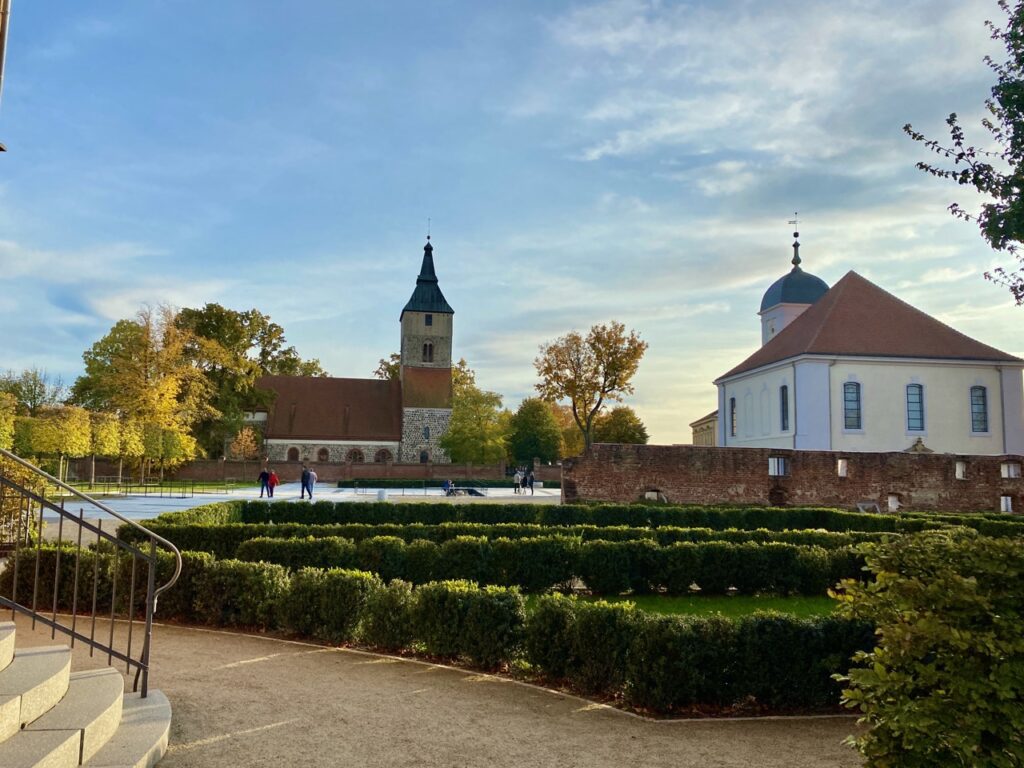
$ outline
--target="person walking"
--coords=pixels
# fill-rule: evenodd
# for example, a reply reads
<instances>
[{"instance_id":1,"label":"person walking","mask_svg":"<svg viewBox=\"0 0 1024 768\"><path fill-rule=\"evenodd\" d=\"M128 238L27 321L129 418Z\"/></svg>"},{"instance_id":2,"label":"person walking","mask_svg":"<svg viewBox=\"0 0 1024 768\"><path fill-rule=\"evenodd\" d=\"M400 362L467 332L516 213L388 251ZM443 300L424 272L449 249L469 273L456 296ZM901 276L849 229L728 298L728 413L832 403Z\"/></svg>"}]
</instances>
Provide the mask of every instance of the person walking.
<instances>
[{"instance_id":1,"label":"person walking","mask_svg":"<svg viewBox=\"0 0 1024 768\"><path fill-rule=\"evenodd\" d=\"M265 467L258 476L258 481L260 485L260 498L264 498L264 491L266 491L268 497L272 496L269 485L270 474Z\"/></svg>"},{"instance_id":2,"label":"person walking","mask_svg":"<svg viewBox=\"0 0 1024 768\"><path fill-rule=\"evenodd\" d=\"M527 478L527 482L531 496L535 495L534 494L534 490L535 476L533 470L531 469L528 474Z\"/></svg>"},{"instance_id":3,"label":"person walking","mask_svg":"<svg viewBox=\"0 0 1024 768\"><path fill-rule=\"evenodd\" d=\"M279 477L277 476L276 471L271 470L269 474L268 483L268 494L269 498L273 498L275 489L280 483Z\"/></svg>"},{"instance_id":4,"label":"person walking","mask_svg":"<svg viewBox=\"0 0 1024 768\"><path fill-rule=\"evenodd\" d=\"M307 490L309 495L309 499L312 500L313 496L313 489L318 479L317 474L314 469L310 468L309 473L309 477L308 486Z\"/></svg>"},{"instance_id":5,"label":"person walking","mask_svg":"<svg viewBox=\"0 0 1024 768\"><path fill-rule=\"evenodd\" d=\"M527 486L527 473L524 467L521 474L521 493L525 495Z\"/></svg>"},{"instance_id":6,"label":"person walking","mask_svg":"<svg viewBox=\"0 0 1024 768\"><path fill-rule=\"evenodd\" d=\"M303 465L300 479L301 485L300 496L300 500L305 498L305 494L308 489L310 492L310 500L312 497L312 491L310 487L310 469L305 465Z\"/></svg>"},{"instance_id":7,"label":"person walking","mask_svg":"<svg viewBox=\"0 0 1024 768\"><path fill-rule=\"evenodd\" d=\"M517 468L514 475L513 479L514 485L514 493L519 495L521 482L522 477L519 469Z\"/></svg>"}]
</instances>

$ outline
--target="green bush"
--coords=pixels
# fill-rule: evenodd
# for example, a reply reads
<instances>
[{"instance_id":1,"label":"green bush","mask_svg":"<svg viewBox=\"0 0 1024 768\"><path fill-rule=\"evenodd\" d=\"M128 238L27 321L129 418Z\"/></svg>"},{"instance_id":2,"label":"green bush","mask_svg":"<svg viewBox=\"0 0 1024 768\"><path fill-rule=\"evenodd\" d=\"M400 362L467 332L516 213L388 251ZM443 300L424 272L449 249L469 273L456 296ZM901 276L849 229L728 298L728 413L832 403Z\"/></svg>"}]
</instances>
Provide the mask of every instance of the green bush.
<instances>
[{"instance_id":1,"label":"green bush","mask_svg":"<svg viewBox=\"0 0 1024 768\"><path fill-rule=\"evenodd\" d=\"M667 712L696 705L727 706L739 699L735 669L737 660L736 639L736 621L719 616L666 616L640 615L634 625L635 633L626 664L626 697L634 706L660 712ZM784 653L786 649L775 649Z\"/></svg>"},{"instance_id":2,"label":"green bush","mask_svg":"<svg viewBox=\"0 0 1024 768\"><path fill-rule=\"evenodd\" d=\"M439 578L453 580L467 580L477 582L488 581L491 551L490 541L482 537L460 536L440 544L439 553L440 557L435 566Z\"/></svg>"},{"instance_id":3,"label":"green bush","mask_svg":"<svg viewBox=\"0 0 1024 768\"><path fill-rule=\"evenodd\" d=\"M383 589L383 584L376 575L360 571L337 569L324 570L309 568L303 568L292 575L287 596L283 602L282 617L284 626L306 636L316 637L332 643L342 643L350 641L353 637L370 594Z\"/></svg>"},{"instance_id":4,"label":"green bush","mask_svg":"<svg viewBox=\"0 0 1024 768\"><path fill-rule=\"evenodd\" d=\"M844 614L868 621L877 627L877 647L857 653L854 666L844 678L843 704L862 711L861 722L870 727L855 739L869 767L938 765L1013 766L1024 765L1024 665L1024 539L991 539L960 528L900 537L889 542L862 546L866 562L875 579L865 584L846 581Z\"/></svg>"},{"instance_id":5,"label":"green bush","mask_svg":"<svg viewBox=\"0 0 1024 768\"><path fill-rule=\"evenodd\" d=\"M357 562L360 569L378 574L385 581L403 577L405 570L405 543L402 539L392 536L380 536L360 541L356 547Z\"/></svg>"},{"instance_id":6,"label":"green bush","mask_svg":"<svg viewBox=\"0 0 1024 768\"><path fill-rule=\"evenodd\" d=\"M581 602L576 606L573 640L573 656L569 671L569 678L585 692L615 694L624 686L627 654L636 631L637 620L644 614L636 610L634 603L610 603L599 601L595 602Z\"/></svg>"},{"instance_id":7,"label":"green bush","mask_svg":"<svg viewBox=\"0 0 1024 768\"><path fill-rule=\"evenodd\" d=\"M518 589L491 585L471 592L462 632L461 650L474 664L487 668L492 668L509 661L517 655L522 642L525 613L525 604Z\"/></svg>"},{"instance_id":8,"label":"green bush","mask_svg":"<svg viewBox=\"0 0 1024 768\"><path fill-rule=\"evenodd\" d=\"M524 644L525 658L537 672L547 677L559 680L566 678L575 661L575 647L574 643L577 606L581 604L576 599L559 594L540 596L526 620L524 630Z\"/></svg>"},{"instance_id":9,"label":"green bush","mask_svg":"<svg viewBox=\"0 0 1024 768\"><path fill-rule=\"evenodd\" d=\"M307 567L327 569L332 568L353 568L360 564L356 552L356 546L351 540L338 537L315 538L311 537L286 539L262 537L246 540L239 545L235 557L240 560L254 562L267 562L282 565L292 570Z\"/></svg>"},{"instance_id":10,"label":"green bush","mask_svg":"<svg viewBox=\"0 0 1024 768\"><path fill-rule=\"evenodd\" d=\"M393 580L385 587L370 592L366 597L360 632L361 639L369 645L387 651L396 651L410 647L413 639L414 625L413 605L415 601L411 585L405 581Z\"/></svg>"},{"instance_id":11,"label":"green bush","mask_svg":"<svg viewBox=\"0 0 1024 768\"><path fill-rule=\"evenodd\" d=\"M529 593L542 593L551 588L568 584L575 577L578 554L578 542L573 539L547 536L512 540L501 537L492 541L490 551L489 581L504 586L517 586Z\"/></svg>"},{"instance_id":12,"label":"green bush","mask_svg":"<svg viewBox=\"0 0 1024 768\"><path fill-rule=\"evenodd\" d=\"M219 626L240 626L267 629L277 626L280 603L288 593L289 581L287 570L282 566L265 563L251 563L232 560L217 561L216 567L210 569L199 584L194 604L197 614L209 622Z\"/></svg>"},{"instance_id":13,"label":"green bush","mask_svg":"<svg viewBox=\"0 0 1024 768\"><path fill-rule=\"evenodd\" d=\"M427 654L454 659L463 649L463 629L473 593L479 591L479 587L471 582L454 580L424 584L416 590L413 611L413 636L423 644Z\"/></svg>"},{"instance_id":14,"label":"green bush","mask_svg":"<svg viewBox=\"0 0 1024 768\"><path fill-rule=\"evenodd\" d=\"M405 571L404 575L407 580L415 584L423 584L439 579L438 566L441 555L438 545L432 541L424 539L419 539L408 544L405 549Z\"/></svg>"}]
</instances>

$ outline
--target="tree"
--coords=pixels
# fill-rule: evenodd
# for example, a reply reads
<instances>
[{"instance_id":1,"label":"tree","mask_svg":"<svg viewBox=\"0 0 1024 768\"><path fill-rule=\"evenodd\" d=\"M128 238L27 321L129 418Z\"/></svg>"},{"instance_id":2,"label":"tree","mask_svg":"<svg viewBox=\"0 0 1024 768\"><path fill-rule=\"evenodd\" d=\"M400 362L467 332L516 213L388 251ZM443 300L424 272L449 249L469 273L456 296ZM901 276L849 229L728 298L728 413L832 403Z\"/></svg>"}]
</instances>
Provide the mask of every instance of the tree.
<instances>
[{"instance_id":1,"label":"tree","mask_svg":"<svg viewBox=\"0 0 1024 768\"><path fill-rule=\"evenodd\" d=\"M617 406L609 411L598 415L594 422L594 442L609 443L645 444L650 440L645 426L633 409L627 406Z\"/></svg>"},{"instance_id":2,"label":"tree","mask_svg":"<svg viewBox=\"0 0 1024 768\"><path fill-rule=\"evenodd\" d=\"M95 484L95 468L97 455L112 458L120 456L121 440L121 425L116 416L112 414L93 412L90 414L91 430L91 442L92 448L90 466L90 487Z\"/></svg>"},{"instance_id":3,"label":"tree","mask_svg":"<svg viewBox=\"0 0 1024 768\"><path fill-rule=\"evenodd\" d=\"M31 417L35 422L31 435L33 455L54 456L58 458L57 477L63 479L65 458L81 458L89 455L92 448L92 433L89 413L85 409L74 406L61 406L44 410L36 417Z\"/></svg>"},{"instance_id":4,"label":"tree","mask_svg":"<svg viewBox=\"0 0 1024 768\"><path fill-rule=\"evenodd\" d=\"M6 392L0 392L0 448L9 450L13 447L14 437L14 425L17 412L17 401L14 395Z\"/></svg>"},{"instance_id":5,"label":"tree","mask_svg":"<svg viewBox=\"0 0 1024 768\"><path fill-rule=\"evenodd\" d=\"M46 370L33 367L19 373L9 370L0 377L0 392L5 392L15 397L19 415L36 416L41 410L62 404L68 395L68 390L60 376L51 378Z\"/></svg>"},{"instance_id":6,"label":"tree","mask_svg":"<svg viewBox=\"0 0 1024 768\"><path fill-rule=\"evenodd\" d=\"M388 359L380 358L377 369L372 373L375 378L383 380L398 380L401 375L401 357L400 353L391 353Z\"/></svg>"},{"instance_id":7,"label":"tree","mask_svg":"<svg viewBox=\"0 0 1024 768\"><path fill-rule=\"evenodd\" d=\"M552 401L569 400L574 420L583 435L585 448L589 448L593 441L593 422L606 401L618 401L634 391L631 381L648 346L633 330L627 336L623 323L613 321L606 325L593 325L585 339L575 331L540 347L540 356L533 362L541 381L535 386L543 398Z\"/></svg>"},{"instance_id":8,"label":"tree","mask_svg":"<svg viewBox=\"0 0 1024 768\"><path fill-rule=\"evenodd\" d=\"M76 381L72 389L72 401L93 410L111 412L139 422L154 430L169 429L187 435L191 426L205 419L217 418L220 414L212 404L212 385L202 371L191 362L189 351L198 344L192 333L175 324L175 312L165 305L154 310L147 308L140 311L135 320L119 320L109 333L83 354L85 374ZM146 451L144 455L151 458L160 455L163 451ZM150 439L150 449L156 444Z\"/></svg>"},{"instance_id":9,"label":"tree","mask_svg":"<svg viewBox=\"0 0 1024 768\"><path fill-rule=\"evenodd\" d=\"M286 346L283 328L258 310L237 311L209 302L201 309L182 309L175 317L175 326L186 335L185 358L202 372L210 385L212 413L193 426L193 432L208 455L219 455L224 452L226 443L243 427L244 412L253 408L270 405L271 394L256 388L258 377L267 375L326 376L318 360L302 360L293 346Z\"/></svg>"},{"instance_id":10,"label":"tree","mask_svg":"<svg viewBox=\"0 0 1024 768\"><path fill-rule=\"evenodd\" d=\"M861 545L868 569L875 576L872 581L844 580L839 612L875 625L876 648L856 654L849 675L837 678L849 685L843 692L843 705L861 710L860 724L870 728L851 740L865 756L868 768L907 766L1021 766L1024 762L1024 637L1020 630L1024 609L1024 553L1017 538L986 538L964 528L901 535L878 544Z\"/></svg>"},{"instance_id":11,"label":"tree","mask_svg":"<svg viewBox=\"0 0 1024 768\"><path fill-rule=\"evenodd\" d=\"M558 426L561 438L560 458L579 456L584 450L583 436L574 419L571 406L563 405L553 402L548 402L549 407Z\"/></svg>"},{"instance_id":12,"label":"tree","mask_svg":"<svg viewBox=\"0 0 1024 768\"><path fill-rule=\"evenodd\" d=\"M247 426L240 430L232 441L229 448L229 457L236 460L250 460L258 458L260 451L260 444L255 431L252 427Z\"/></svg>"},{"instance_id":13,"label":"tree","mask_svg":"<svg viewBox=\"0 0 1024 768\"><path fill-rule=\"evenodd\" d=\"M990 115L981 121L997 149L989 151L968 144L956 113L951 113L947 119L951 139L948 145L927 137L908 124L903 127L907 134L946 161L952 161L952 168L920 161L916 165L922 171L975 189L991 201L982 204L980 213L972 214L957 203L950 204L949 210L956 217L976 223L982 236L994 250L1006 252L1024 265L1018 245L1024 240L1024 78L1024 0L1019 0L1011 6L1008 0L999 0L998 5L1009 17L1005 28L998 27L991 21L985 21L993 39L1002 42L1009 54L1006 62L997 62L987 55L984 60L997 76L985 105ZM1019 305L1024 304L1024 267L996 268L984 276L1007 287Z\"/></svg>"},{"instance_id":14,"label":"tree","mask_svg":"<svg viewBox=\"0 0 1024 768\"><path fill-rule=\"evenodd\" d=\"M560 458L561 442L561 432L548 403L538 398L528 398L523 400L516 412L511 416L508 442L510 455L515 462L531 462L535 457L544 462L551 462Z\"/></svg>"},{"instance_id":15,"label":"tree","mask_svg":"<svg viewBox=\"0 0 1024 768\"><path fill-rule=\"evenodd\" d=\"M440 444L453 463L466 463L483 464L500 462L506 455L507 447L508 419L501 410L502 398L498 393L480 390L474 384L462 388L453 401L453 408L448 430L440 439Z\"/></svg>"}]
</instances>

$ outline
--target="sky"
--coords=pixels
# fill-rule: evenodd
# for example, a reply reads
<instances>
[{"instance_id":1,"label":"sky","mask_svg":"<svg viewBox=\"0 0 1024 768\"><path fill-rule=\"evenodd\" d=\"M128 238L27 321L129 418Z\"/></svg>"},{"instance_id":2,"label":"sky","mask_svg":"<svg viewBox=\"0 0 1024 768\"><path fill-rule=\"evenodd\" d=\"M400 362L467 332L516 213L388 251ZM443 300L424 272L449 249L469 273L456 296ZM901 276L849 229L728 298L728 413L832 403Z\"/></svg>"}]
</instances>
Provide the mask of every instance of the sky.
<instances>
[{"instance_id":1,"label":"sky","mask_svg":"<svg viewBox=\"0 0 1024 768\"><path fill-rule=\"evenodd\" d=\"M793 213L799 211L803 267L832 285L850 269L974 338L1024 357L1023 309L981 273L1008 260L945 210L952 201L977 207L968 192L914 169L928 154L901 132L904 123L942 139L946 115L956 111L980 144L985 101L994 78L982 57L1002 54L982 23L1000 14L994 0L708 1L612 0L608 2L405 0L364 3L312 0L288 4L258 0L91 0L87 4L38 0L13 3L0 126L0 255L0 370L38 366L71 382L82 370L81 352L144 305L257 307L282 325L302 357L317 357L334 376L367 377L399 344L399 312L414 288L429 218L440 285L455 311L455 357L466 357L482 387L500 392L510 408L534 393L537 348L567 332L618 319L650 343L629 398L656 443L690 442L689 424L717 405L713 381L760 345L759 302L767 287L790 268Z\"/></svg>"}]
</instances>

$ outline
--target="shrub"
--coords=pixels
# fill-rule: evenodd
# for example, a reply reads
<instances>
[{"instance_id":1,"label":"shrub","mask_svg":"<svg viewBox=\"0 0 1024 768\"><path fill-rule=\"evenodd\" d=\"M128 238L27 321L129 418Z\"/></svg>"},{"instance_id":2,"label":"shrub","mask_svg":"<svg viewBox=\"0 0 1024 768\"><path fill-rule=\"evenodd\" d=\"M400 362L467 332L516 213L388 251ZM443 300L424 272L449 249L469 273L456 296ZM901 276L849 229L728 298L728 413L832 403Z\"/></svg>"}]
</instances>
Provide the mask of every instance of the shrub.
<instances>
[{"instance_id":1,"label":"shrub","mask_svg":"<svg viewBox=\"0 0 1024 768\"><path fill-rule=\"evenodd\" d=\"M384 588L378 576L365 572L340 569L320 570L306 567L292 575L289 591L282 610L284 625L302 634L320 638L332 643L343 643L352 639L369 595Z\"/></svg>"},{"instance_id":2,"label":"shrub","mask_svg":"<svg viewBox=\"0 0 1024 768\"><path fill-rule=\"evenodd\" d=\"M550 678L561 679L566 677L575 660L574 645L577 600L560 594L540 596L526 620L524 634L524 647L526 660L540 673Z\"/></svg>"},{"instance_id":3,"label":"shrub","mask_svg":"<svg viewBox=\"0 0 1024 768\"><path fill-rule=\"evenodd\" d=\"M404 577L409 581L415 584L423 584L435 580L439 577L438 568L440 557L440 550L437 544L429 540L421 539L412 542L407 545L405 551L405 568Z\"/></svg>"},{"instance_id":4,"label":"shrub","mask_svg":"<svg viewBox=\"0 0 1024 768\"><path fill-rule=\"evenodd\" d=\"M195 605L197 614L215 625L236 625L267 629L277 626L280 602L288 593L289 581L286 569L278 565L263 563L250 563L233 560L217 561L197 586Z\"/></svg>"},{"instance_id":5,"label":"shrub","mask_svg":"<svg viewBox=\"0 0 1024 768\"><path fill-rule=\"evenodd\" d=\"M261 537L243 541L238 547L235 558L243 561L275 563L294 570L304 567L327 568L353 568L357 566L356 546L351 540L338 537L315 538L311 537L287 539Z\"/></svg>"},{"instance_id":6,"label":"shrub","mask_svg":"<svg viewBox=\"0 0 1024 768\"><path fill-rule=\"evenodd\" d=\"M451 658L456 657L461 652L463 630L470 603L470 595L480 587L468 581L453 580L424 584L416 590L413 611L413 633L415 638L421 642L428 653L437 656Z\"/></svg>"},{"instance_id":7,"label":"shrub","mask_svg":"<svg viewBox=\"0 0 1024 768\"><path fill-rule=\"evenodd\" d=\"M518 589L495 586L486 586L470 593L469 603L462 631L461 651L475 664L488 668L492 668L513 658L519 650L522 640L525 617L525 604Z\"/></svg>"},{"instance_id":8,"label":"shrub","mask_svg":"<svg viewBox=\"0 0 1024 768\"><path fill-rule=\"evenodd\" d=\"M601 692L616 693L621 689L625 680L625 662L640 614L633 603L610 603L600 601L596 602L581 602L576 606L575 624L573 636L573 659L569 671L570 679L584 691L595 693Z\"/></svg>"},{"instance_id":9,"label":"shrub","mask_svg":"<svg viewBox=\"0 0 1024 768\"><path fill-rule=\"evenodd\" d=\"M877 628L877 648L857 653L854 666L844 678L843 704L862 711L861 722L871 728L854 739L870 767L898 765L965 765L1010 766L1024 764L1024 635L1020 632L1024 613L1024 550L1021 539L990 539L963 529L907 535L886 543L865 545L862 550L875 581L865 583L845 581L844 614L872 622Z\"/></svg>"},{"instance_id":10,"label":"shrub","mask_svg":"<svg viewBox=\"0 0 1024 768\"><path fill-rule=\"evenodd\" d=\"M387 586L370 592L366 597L362 622L360 626L360 636L363 641L372 646L388 651L395 651L409 647L413 639L414 620L413 615L414 597L411 585L405 581L393 580Z\"/></svg>"},{"instance_id":11,"label":"shrub","mask_svg":"<svg viewBox=\"0 0 1024 768\"><path fill-rule=\"evenodd\" d=\"M377 574L386 582L403 576L405 569L405 543L402 539L392 536L379 536L361 541L356 547L358 566L361 570L370 571Z\"/></svg>"},{"instance_id":12,"label":"shrub","mask_svg":"<svg viewBox=\"0 0 1024 768\"><path fill-rule=\"evenodd\" d=\"M720 616L685 617L642 615L635 622L635 634L628 656L625 673L627 699L637 707L663 712L696 705L726 706L736 699L735 671L736 657L736 622Z\"/></svg>"},{"instance_id":13,"label":"shrub","mask_svg":"<svg viewBox=\"0 0 1024 768\"><path fill-rule=\"evenodd\" d=\"M490 542L484 537L459 536L440 545L440 556L436 566L438 576L445 579L466 580L481 582L487 580L490 561L491 547Z\"/></svg>"}]
</instances>

